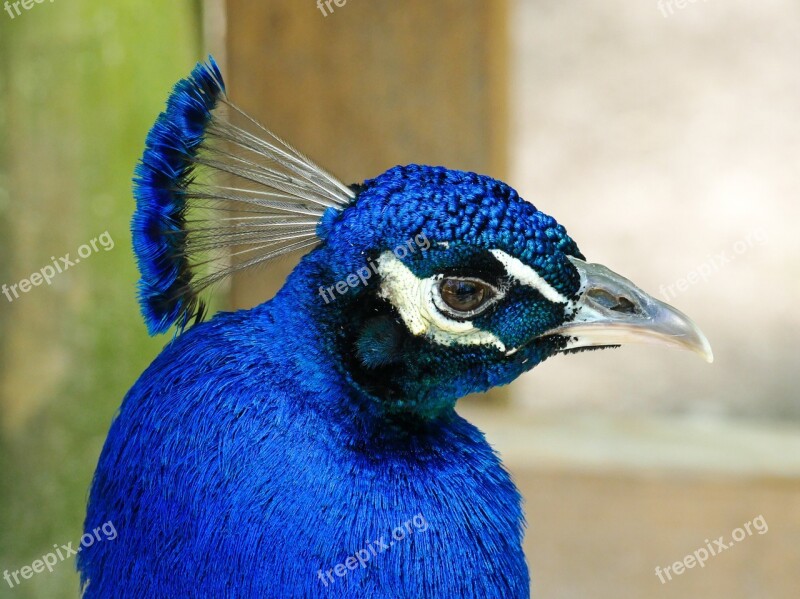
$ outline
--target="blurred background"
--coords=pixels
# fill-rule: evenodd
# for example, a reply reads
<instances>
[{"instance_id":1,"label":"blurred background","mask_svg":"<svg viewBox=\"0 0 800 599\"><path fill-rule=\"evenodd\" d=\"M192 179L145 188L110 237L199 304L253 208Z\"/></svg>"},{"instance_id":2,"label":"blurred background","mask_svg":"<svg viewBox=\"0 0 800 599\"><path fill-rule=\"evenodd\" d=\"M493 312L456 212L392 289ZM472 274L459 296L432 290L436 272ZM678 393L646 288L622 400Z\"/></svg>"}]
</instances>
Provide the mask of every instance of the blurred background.
<instances>
[{"instance_id":1,"label":"blurred background","mask_svg":"<svg viewBox=\"0 0 800 599\"><path fill-rule=\"evenodd\" d=\"M463 401L458 410L486 431L524 492L529 524L526 545L536 598L797 598L800 594L800 362L795 344L800 330L800 238L795 231L800 213L800 4L792 0L657 0L584 3L543 0L347 1L324 14L313 1L57 0L0 12L0 283L10 286L104 234L113 240L53 279L16 297L0 295L0 570L18 570L53 548L80 538L86 493L106 432L124 394L167 340L147 338L134 298L135 266L130 248L131 176L146 134L173 84L210 51L222 62L232 98L347 181L361 181L399 163L423 162L482 172L508 181L527 199L563 223L589 260L604 263L692 316L709 336L717 358L712 366L689 354L644 346L551 359L507 388ZM12 588L0 579L0 597L67 599L79 596L73 560ZM217 288L214 302L224 309L259 304L279 287L291 262ZM655 573L760 516L769 527L663 584Z\"/></svg>"}]
</instances>

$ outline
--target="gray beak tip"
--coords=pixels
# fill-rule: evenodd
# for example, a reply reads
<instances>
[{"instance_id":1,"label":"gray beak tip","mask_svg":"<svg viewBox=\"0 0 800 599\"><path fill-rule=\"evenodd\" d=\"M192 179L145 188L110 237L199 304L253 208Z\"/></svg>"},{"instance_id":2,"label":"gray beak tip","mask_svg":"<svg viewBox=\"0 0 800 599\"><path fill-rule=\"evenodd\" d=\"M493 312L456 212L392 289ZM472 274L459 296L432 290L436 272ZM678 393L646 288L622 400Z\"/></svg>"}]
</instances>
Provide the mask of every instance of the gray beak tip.
<instances>
[{"instance_id":1,"label":"gray beak tip","mask_svg":"<svg viewBox=\"0 0 800 599\"><path fill-rule=\"evenodd\" d=\"M705 361L710 364L714 362L714 356L713 351L709 342L707 338L701 333L702 344L694 351L699 355L704 358Z\"/></svg>"}]
</instances>

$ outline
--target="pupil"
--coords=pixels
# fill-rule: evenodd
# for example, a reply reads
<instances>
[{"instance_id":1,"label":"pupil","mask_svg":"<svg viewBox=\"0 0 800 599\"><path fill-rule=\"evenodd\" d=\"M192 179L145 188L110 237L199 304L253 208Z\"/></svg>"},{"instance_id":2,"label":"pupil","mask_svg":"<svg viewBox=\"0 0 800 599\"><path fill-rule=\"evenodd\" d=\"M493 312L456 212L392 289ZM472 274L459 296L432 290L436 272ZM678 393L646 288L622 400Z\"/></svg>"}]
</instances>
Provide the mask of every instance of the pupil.
<instances>
[{"instance_id":1,"label":"pupil","mask_svg":"<svg viewBox=\"0 0 800 599\"><path fill-rule=\"evenodd\" d=\"M470 311L480 306L485 296L485 289L474 282L468 281L448 279L443 282L442 289L442 297L449 307L459 311Z\"/></svg>"}]
</instances>

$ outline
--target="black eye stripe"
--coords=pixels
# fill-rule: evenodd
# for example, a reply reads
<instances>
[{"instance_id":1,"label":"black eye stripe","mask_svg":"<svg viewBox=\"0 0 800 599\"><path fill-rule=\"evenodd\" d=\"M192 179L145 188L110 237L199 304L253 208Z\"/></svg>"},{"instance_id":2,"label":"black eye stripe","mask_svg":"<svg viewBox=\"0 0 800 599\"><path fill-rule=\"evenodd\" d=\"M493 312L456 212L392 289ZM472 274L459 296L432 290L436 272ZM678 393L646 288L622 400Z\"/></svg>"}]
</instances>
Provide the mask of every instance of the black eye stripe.
<instances>
[{"instance_id":1,"label":"black eye stripe","mask_svg":"<svg viewBox=\"0 0 800 599\"><path fill-rule=\"evenodd\" d=\"M473 278L482 280L491 285L497 288L501 288L505 286L509 277L503 264L489 252L473 255L468 264L459 266L449 267L442 269L441 273L443 277L456 278Z\"/></svg>"}]
</instances>

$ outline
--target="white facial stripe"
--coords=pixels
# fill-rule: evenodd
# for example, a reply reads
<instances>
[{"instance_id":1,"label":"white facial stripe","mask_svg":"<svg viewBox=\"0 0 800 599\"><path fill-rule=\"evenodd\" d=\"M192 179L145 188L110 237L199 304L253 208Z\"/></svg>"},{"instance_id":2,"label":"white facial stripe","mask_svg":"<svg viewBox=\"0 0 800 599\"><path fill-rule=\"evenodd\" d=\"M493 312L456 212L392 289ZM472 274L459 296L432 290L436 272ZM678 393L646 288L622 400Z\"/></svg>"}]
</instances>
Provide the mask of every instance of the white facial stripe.
<instances>
[{"instance_id":1,"label":"white facial stripe","mask_svg":"<svg viewBox=\"0 0 800 599\"><path fill-rule=\"evenodd\" d=\"M386 251L377 259L378 271L382 279L380 296L390 301L397 310L410 332L415 335L424 335L440 345L493 345L501 351L506 352L505 345L492 333L475 328L470 321L458 321L447 318L435 307L433 296L439 277L420 279L398 259L392 251Z\"/></svg>"},{"instance_id":2,"label":"white facial stripe","mask_svg":"<svg viewBox=\"0 0 800 599\"><path fill-rule=\"evenodd\" d=\"M504 266L508 274L516 279L521 283L537 290L543 296L550 301L556 303L567 303L569 300L551 286L531 267L523 263L518 259L498 249L494 249L490 251Z\"/></svg>"}]
</instances>

